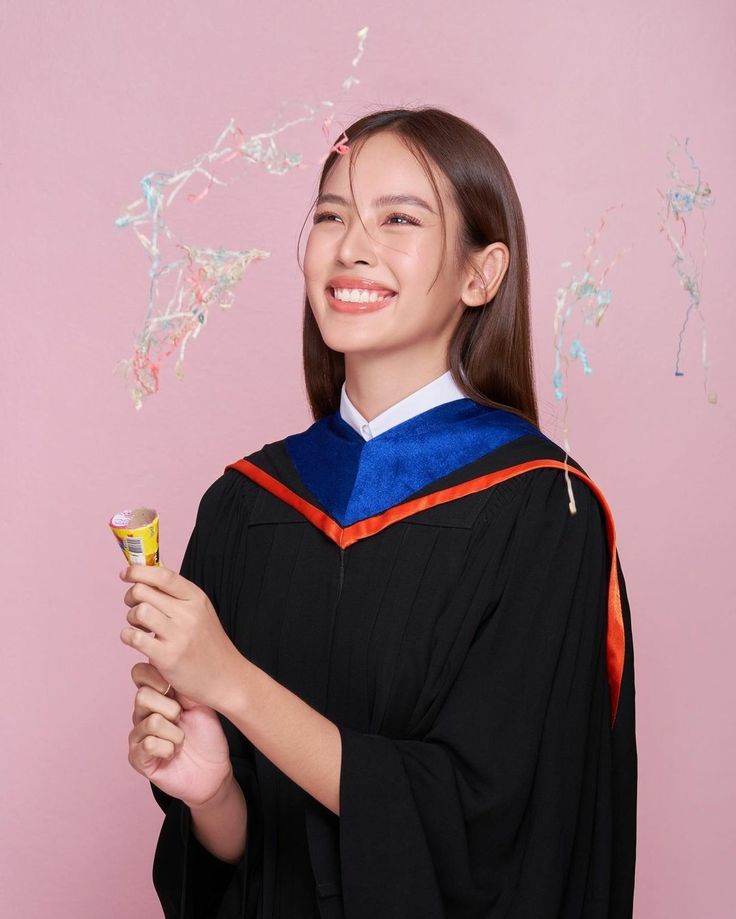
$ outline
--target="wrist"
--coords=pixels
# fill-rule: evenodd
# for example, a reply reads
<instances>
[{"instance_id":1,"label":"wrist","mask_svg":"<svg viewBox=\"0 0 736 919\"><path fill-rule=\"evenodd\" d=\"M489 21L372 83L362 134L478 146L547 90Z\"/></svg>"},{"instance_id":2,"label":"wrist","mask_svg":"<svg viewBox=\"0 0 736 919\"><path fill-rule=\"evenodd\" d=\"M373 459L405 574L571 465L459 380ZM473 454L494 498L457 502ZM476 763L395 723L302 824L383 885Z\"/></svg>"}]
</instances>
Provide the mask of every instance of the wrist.
<instances>
[{"instance_id":1,"label":"wrist","mask_svg":"<svg viewBox=\"0 0 736 919\"><path fill-rule=\"evenodd\" d=\"M242 720L245 713L248 709L248 691L255 665L238 651L228 672L228 677L223 683L223 687L219 694L219 704L215 706L218 711L233 724Z\"/></svg>"},{"instance_id":2,"label":"wrist","mask_svg":"<svg viewBox=\"0 0 736 919\"><path fill-rule=\"evenodd\" d=\"M229 773L215 792L209 798L202 802L196 803L191 803L185 802L190 810L193 814L208 812L218 809L227 803L234 790L234 785L237 784L231 767Z\"/></svg>"}]
</instances>

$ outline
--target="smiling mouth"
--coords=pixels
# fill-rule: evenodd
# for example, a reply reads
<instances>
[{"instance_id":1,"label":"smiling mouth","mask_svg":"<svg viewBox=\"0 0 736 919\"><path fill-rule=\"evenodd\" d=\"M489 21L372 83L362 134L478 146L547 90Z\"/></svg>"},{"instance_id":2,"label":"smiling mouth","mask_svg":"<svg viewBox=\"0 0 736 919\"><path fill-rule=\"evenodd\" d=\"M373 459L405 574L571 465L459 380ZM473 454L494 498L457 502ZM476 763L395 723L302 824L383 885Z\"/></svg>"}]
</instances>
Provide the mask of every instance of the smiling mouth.
<instances>
[{"instance_id":1,"label":"smiling mouth","mask_svg":"<svg viewBox=\"0 0 736 919\"><path fill-rule=\"evenodd\" d=\"M327 299L332 309L338 312L351 313L365 313L377 311L385 307L396 299L397 294L392 292L383 293L380 297L376 295L380 292L374 291L367 292L369 297L361 296L361 299L341 299L335 296L333 287L329 286L326 290Z\"/></svg>"},{"instance_id":2,"label":"smiling mouth","mask_svg":"<svg viewBox=\"0 0 736 919\"><path fill-rule=\"evenodd\" d=\"M336 301L344 303L367 304L385 301L397 295L396 292L387 289L380 291L366 289L352 288L335 288L328 286L327 291L332 297ZM340 290L342 296L337 296L337 290Z\"/></svg>"}]
</instances>

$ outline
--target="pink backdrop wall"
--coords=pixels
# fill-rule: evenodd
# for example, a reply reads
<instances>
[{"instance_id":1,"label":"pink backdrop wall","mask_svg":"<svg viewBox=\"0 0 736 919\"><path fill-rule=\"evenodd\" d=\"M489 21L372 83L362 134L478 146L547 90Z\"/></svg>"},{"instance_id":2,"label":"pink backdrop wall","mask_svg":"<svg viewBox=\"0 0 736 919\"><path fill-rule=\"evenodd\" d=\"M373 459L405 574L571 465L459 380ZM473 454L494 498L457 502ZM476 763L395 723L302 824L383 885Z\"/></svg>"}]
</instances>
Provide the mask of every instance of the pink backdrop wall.
<instances>
[{"instance_id":1,"label":"pink backdrop wall","mask_svg":"<svg viewBox=\"0 0 736 919\"><path fill-rule=\"evenodd\" d=\"M0 3L0 182L3 336L2 378L2 714L2 914L21 917L152 917L161 915L149 875L161 816L145 781L126 762L133 696L130 668L140 657L118 639L125 620L120 555L105 526L110 513L133 503L152 503L162 515L162 561L178 567L200 496L228 462L310 424L300 371L301 279L294 250L318 175L314 168L276 178L253 172L226 191L214 189L179 230L193 244L270 250L271 258L249 268L231 312L214 311L200 337L189 344L182 383L166 365L161 390L137 413L113 367L128 354L145 312L148 260L132 232L112 225L148 171L177 169L209 148L233 114L247 135L269 129L279 104L335 98L356 51L356 31L370 28L359 79L336 118L345 124L378 107L431 103L449 108L487 132L509 164L525 209L530 242L536 361L543 428L559 440L561 410L552 393L554 295L568 279L559 262L579 259L604 207L625 204L608 215L607 253L634 245L609 274L615 297L604 321L586 340L594 373L585 378L576 364L569 382L571 451L604 490L613 509L633 613L640 768L636 915L645 919L733 915L725 884L732 874L734 721L728 674L734 640L733 557L734 344L732 207L734 202L733 5L726 2L512 3L409 0L399 20L394 2L259 5L235 2L7 2ZM671 135L686 137L713 190L703 288L715 406L705 400L697 317L686 336L681 379L672 372L685 303L657 217ZM324 150L318 121L292 134L289 146L318 158Z\"/></svg>"}]
</instances>

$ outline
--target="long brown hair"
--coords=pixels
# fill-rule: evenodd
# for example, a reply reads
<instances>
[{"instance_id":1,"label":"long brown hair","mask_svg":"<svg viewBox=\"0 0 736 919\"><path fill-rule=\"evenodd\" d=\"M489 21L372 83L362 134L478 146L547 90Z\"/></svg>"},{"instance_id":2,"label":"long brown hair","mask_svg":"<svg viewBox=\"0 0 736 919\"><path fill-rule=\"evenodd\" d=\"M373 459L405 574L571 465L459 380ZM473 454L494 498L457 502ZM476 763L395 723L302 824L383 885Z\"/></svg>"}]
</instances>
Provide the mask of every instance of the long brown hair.
<instances>
[{"instance_id":1,"label":"long brown hair","mask_svg":"<svg viewBox=\"0 0 736 919\"><path fill-rule=\"evenodd\" d=\"M442 198L429 164L433 164L446 176L461 218L455 257L458 265L466 264L470 255L496 241L504 242L510 253L509 267L494 297L481 307L466 307L457 324L448 347L448 363L454 380L467 397L479 403L513 412L539 427L530 332L528 258L525 228L520 203L510 174L499 152L483 133L459 117L436 107L405 108L376 111L354 122L345 132L353 157L368 137L387 130L399 138L416 157L434 188L439 203L443 237L447 241ZM314 421L338 410L345 373L344 354L330 348L323 340L305 292L303 324L303 366L307 394ZM339 154L334 149L324 163L317 192L318 197Z\"/></svg>"}]
</instances>

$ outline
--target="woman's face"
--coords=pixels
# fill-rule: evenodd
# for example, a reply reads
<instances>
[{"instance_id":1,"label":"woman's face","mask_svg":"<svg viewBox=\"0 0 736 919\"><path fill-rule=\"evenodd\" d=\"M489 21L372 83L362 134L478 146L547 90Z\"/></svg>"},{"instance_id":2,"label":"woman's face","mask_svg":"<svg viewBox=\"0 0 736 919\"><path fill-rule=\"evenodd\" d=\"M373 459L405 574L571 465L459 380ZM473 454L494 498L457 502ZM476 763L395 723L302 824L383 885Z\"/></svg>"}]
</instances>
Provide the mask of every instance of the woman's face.
<instances>
[{"instance_id":1,"label":"woman's face","mask_svg":"<svg viewBox=\"0 0 736 919\"><path fill-rule=\"evenodd\" d=\"M437 199L425 172L410 151L392 134L384 131L367 139L353 164L351 152L339 157L326 181L316 207L304 257L304 270L308 299L325 344L339 352L381 355L426 348L435 355L445 352L454 327L465 307L461 297L464 276L455 268L453 255L460 215L449 195L447 179L436 168L433 173L442 193L447 227L447 253L441 274L429 291L442 259L442 231ZM333 298L333 286L350 285L357 287L370 280L396 294L377 303L343 303ZM417 200L380 201L390 196L406 196L426 202L428 209ZM355 201L351 199L348 168L352 166Z\"/></svg>"}]
</instances>

